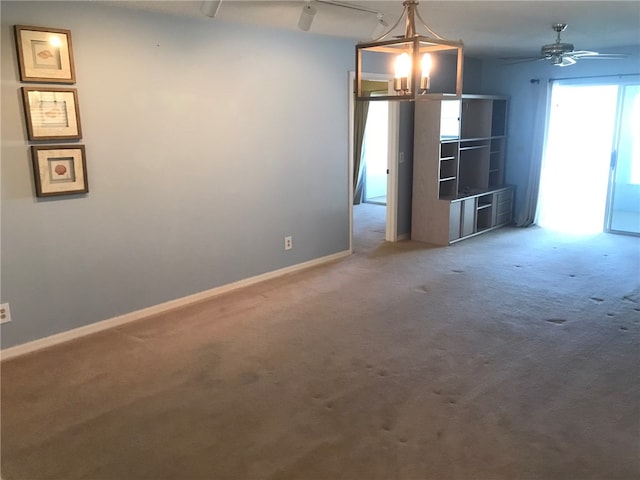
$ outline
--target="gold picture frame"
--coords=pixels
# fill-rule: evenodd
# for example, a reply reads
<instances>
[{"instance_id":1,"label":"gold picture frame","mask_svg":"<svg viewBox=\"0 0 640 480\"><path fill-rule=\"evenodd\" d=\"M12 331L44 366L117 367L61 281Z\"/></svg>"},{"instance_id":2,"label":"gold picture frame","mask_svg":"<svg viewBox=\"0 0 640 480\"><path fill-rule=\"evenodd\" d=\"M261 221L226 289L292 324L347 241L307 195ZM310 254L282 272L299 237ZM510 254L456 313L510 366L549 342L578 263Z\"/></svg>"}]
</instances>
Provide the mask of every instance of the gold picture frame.
<instances>
[{"instance_id":1,"label":"gold picture frame","mask_svg":"<svg viewBox=\"0 0 640 480\"><path fill-rule=\"evenodd\" d=\"M80 194L88 192L88 180L84 145L51 145L49 146L32 146L31 150L36 191L36 196L41 197L61 195Z\"/></svg>"},{"instance_id":2,"label":"gold picture frame","mask_svg":"<svg viewBox=\"0 0 640 480\"><path fill-rule=\"evenodd\" d=\"M33 141L44 140L69 140L82 138L77 90L72 88L52 88L22 87L23 101L26 119L28 139Z\"/></svg>"},{"instance_id":3,"label":"gold picture frame","mask_svg":"<svg viewBox=\"0 0 640 480\"><path fill-rule=\"evenodd\" d=\"M66 83L71 84L75 83L75 74L71 36L70 30L44 27L16 25L14 26L17 47L21 81L26 82L55 83Z\"/></svg>"}]
</instances>

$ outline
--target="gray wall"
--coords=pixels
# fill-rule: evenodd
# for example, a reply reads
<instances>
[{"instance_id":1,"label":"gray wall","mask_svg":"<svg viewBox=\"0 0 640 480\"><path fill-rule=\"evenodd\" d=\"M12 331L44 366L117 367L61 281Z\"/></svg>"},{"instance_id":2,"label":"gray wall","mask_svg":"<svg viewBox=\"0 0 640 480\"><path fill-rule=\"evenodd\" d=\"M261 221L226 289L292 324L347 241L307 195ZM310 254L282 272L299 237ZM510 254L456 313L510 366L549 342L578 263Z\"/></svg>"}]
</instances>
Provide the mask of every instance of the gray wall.
<instances>
[{"instance_id":1,"label":"gray wall","mask_svg":"<svg viewBox=\"0 0 640 480\"><path fill-rule=\"evenodd\" d=\"M531 152L535 150L533 143L534 131L544 129L545 111L540 115L536 115L537 104L541 102L544 109L550 79L577 77L592 77L625 74L636 74L640 72L640 51L638 47L615 48L610 53L628 53L629 57L623 60L583 60L570 67L557 67L545 62L524 63L508 66L496 61L483 61L482 82L484 93L492 93L510 96L506 170L507 182L517 186L515 207L516 217L522 207L532 157ZM535 154L535 161L540 161L539 155ZM531 79L537 79L538 83L531 83Z\"/></svg>"},{"instance_id":2,"label":"gray wall","mask_svg":"<svg viewBox=\"0 0 640 480\"><path fill-rule=\"evenodd\" d=\"M281 268L347 250L349 238L348 173L348 71L353 69L353 42L314 35L241 26L205 18L184 18L80 2L1 2L2 117L1 302L10 302L14 322L2 326L2 348L12 346ZM72 33L81 118L87 154L90 193L86 195L36 200L19 90L20 86L12 28L14 24L68 28ZM293 235L293 251L283 251L283 236Z\"/></svg>"}]
</instances>

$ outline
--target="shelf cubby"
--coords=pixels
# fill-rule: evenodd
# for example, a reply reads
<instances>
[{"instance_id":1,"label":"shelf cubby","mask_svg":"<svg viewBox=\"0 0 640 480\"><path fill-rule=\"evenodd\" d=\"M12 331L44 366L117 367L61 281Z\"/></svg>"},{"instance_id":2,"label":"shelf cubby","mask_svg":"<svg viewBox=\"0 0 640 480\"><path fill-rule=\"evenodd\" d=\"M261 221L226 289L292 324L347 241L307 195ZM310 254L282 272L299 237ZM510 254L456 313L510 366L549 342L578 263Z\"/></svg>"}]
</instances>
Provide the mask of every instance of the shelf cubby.
<instances>
[{"instance_id":1,"label":"shelf cubby","mask_svg":"<svg viewBox=\"0 0 640 480\"><path fill-rule=\"evenodd\" d=\"M476 216L476 231L485 230L492 227L492 214L491 205L488 205L488 208L478 209Z\"/></svg>"},{"instance_id":2,"label":"shelf cubby","mask_svg":"<svg viewBox=\"0 0 640 480\"><path fill-rule=\"evenodd\" d=\"M506 132L506 123L507 107L507 103L506 99L495 99L492 103L491 130L491 137L500 136L504 136Z\"/></svg>"},{"instance_id":3,"label":"shelf cubby","mask_svg":"<svg viewBox=\"0 0 640 480\"><path fill-rule=\"evenodd\" d=\"M441 102L440 121L440 141L454 140L460 138L460 114L461 102L457 98L456 100L444 100Z\"/></svg>"},{"instance_id":4,"label":"shelf cubby","mask_svg":"<svg viewBox=\"0 0 640 480\"><path fill-rule=\"evenodd\" d=\"M491 136L492 103L486 101L482 98L471 97L465 98L463 97L462 102L461 125L461 139L482 138Z\"/></svg>"},{"instance_id":5,"label":"shelf cubby","mask_svg":"<svg viewBox=\"0 0 640 480\"><path fill-rule=\"evenodd\" d=\"M455 179L457 176L457 163L455 158L447 158L445 159L441 159L440 164L440 171L439 178L440 180L449 179Z\"/></svg>"},{"instance_id":6,"label":"shelf cubby","mask_svg":"<svg viewBox=\"0 0 640 480\"><path fill-rule=\"evenodd\" d=\"M440 199L451 199L456 197L457 191L457 186L455 177L450 179L444 179L439 182L439 189L438 194Z\"/></svg>"}]
</instances>

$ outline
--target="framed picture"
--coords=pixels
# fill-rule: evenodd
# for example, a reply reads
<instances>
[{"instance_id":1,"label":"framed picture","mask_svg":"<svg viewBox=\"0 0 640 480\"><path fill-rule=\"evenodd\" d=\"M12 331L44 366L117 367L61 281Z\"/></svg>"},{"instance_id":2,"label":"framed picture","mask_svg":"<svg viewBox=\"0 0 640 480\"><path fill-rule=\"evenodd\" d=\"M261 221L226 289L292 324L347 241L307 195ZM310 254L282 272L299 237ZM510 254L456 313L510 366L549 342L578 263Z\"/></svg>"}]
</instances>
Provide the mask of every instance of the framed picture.
<instances>
[{"instance_id":1,"label":"framed picture","mask_svg":"<svg viewBox=\"0 0 640 480\"><path fill-rule=\"evenodd\" d=\"M43 140L82 139L78 100L76 89L54 88L42 88L22 87L23 99L29 140Z\"/></svg>"},{"instance_id":2,"label":"framed picture","mask_svg":"<svg viewBox=\"0 0 640 480\"><path fill-rule=\"evenodd\" d=\"M85 152L85 145L75 145L71 146L32 146L31 149L36 190L36 196L41 197L59 195L79 194L88 192L88 185Z\"/></svg>"},{"instance_id":3,"label":"framed picture","mask_svg":"<svg viewBox=\"0 0 640 480\"><path fill-rule=\"evenodd\" d=\"M69 30L42 27L15 25L15 32L21 81L26 82L69 83L75 83L75 74L72 49L71 34Z\"/></svg>"}]
</instances>

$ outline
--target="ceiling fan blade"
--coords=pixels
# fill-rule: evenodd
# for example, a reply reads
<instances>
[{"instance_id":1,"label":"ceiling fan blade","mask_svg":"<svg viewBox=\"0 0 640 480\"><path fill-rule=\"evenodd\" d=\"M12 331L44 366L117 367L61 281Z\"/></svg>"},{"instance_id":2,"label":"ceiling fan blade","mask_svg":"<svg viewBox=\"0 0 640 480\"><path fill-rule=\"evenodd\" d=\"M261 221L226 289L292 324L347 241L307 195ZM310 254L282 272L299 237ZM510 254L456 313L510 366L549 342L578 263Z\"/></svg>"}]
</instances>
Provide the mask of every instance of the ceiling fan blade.
<instances>
[{"instance_id":1,"label":"ceiling fan blade","mask_svg":"<svg viewBox=\"0 0 640 480\"><path fill-rule=\"evenodd\" d=\"M500 57L500 60L510 61L511 60L520 60L533 59L537 59L541 57L537 56L533 56L529 55L524 56L522 55L520 56Z\"/></svg>"},{"instance_id":2,"label":"ceiling fan blade","mask_svg":"<svg viewBox=\"0 0 640 480\"><path fill-rule=\"evenodd\" d=\"M545 57L506 57L500 59L508 63L505 64L507 65L513 65L518 64L538 61L545 60Z\"/></svg>"},{"instance_id":3,"label":"ceiling fan blade","mask_svg":"<svg viewBox=\"0 0 640 480\"><path fill-rule=\"evenodd\" d=\"M624 59L628 57L628 55L624 54L598 54L596 55L582 56L576 57L577 59L584 60L590 60L594 59L603 60L611 60Z\"/></svg>"},{"instance_id":4,"label":"ceiling fan blade","mask_svg":"<svg viewBox=\"0 0 640 480\"><path fill-rule=\"evenodd\" d=\"M567 52L567 55L569 55L575 58L581 57L594 56L600 55L596 52L590 51L570 51L572 52Z\"/></svg>"},{"instance_id":5,"label":"ceiling fan blade","mask_svg":"<svg viewBox=\"0 0 640 480\"><path fill-rule=\"evenodd\" d=\"M573 65L576 63L576 59L573 58L569 56L563 56L562 61L559 63L554 63L555 66L564 67Z\"/></svg>"}]
</instances>

